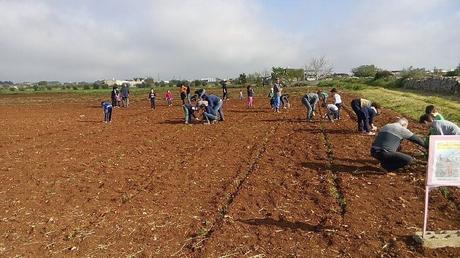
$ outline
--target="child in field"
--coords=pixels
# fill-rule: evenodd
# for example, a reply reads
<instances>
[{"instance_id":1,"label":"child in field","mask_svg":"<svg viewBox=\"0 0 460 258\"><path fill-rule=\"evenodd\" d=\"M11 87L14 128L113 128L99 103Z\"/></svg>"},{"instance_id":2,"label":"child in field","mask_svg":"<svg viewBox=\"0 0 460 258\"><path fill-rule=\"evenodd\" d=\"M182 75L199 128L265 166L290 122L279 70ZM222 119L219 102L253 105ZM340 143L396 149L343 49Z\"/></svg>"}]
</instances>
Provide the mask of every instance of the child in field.
<instances>
[{"instance_id":1,"label":"child in field","mask_svg":"<svg viewBox=\"0 0 460 258\"><path fill-rule=\"evenodd\" d=\"M272 87L268 95L270 106L273 110L275 107L275 95L274 90Z\"/></svg>"},{"instance_id":2,"label":"child in field","mask_svg":"<svg viewBox=\"0 0 460 258\"><path fill-rule=\"evenodd\" d=\"M209 102L205 100L203 100L198 102L198 106L204 111L203 114L204 117L206 121L205 120L205 124L217 123L219 119L219 117L217 113L215 113L209 104Z\"/></svg>"},{"instance_id":3,"label":"child in field","mask_svg":"<svg viewBox=\"0 0 460 258\"><path fill-rule=\"evenodd\" d=\"M435 121L436 120L444 120L444 118L437 110L434 105L428 105L425 109L425 114L432 115Z\"/></svg>"},{"instance_id":4,"label":"child in field","mask_svg":"<svg viewBox=\"0 0 460 258\"><path fill-rule=\"evenodd\" d=\"M339 110L337 106L333 104L327 104L327 111L326 116L332 123L333 121L338 119L338 112Z\"/></svg>"},{"instance_id":5,"label":"child in field","mask_svg":"<svg viewBox=\"0 0 460 258\"><path fill-rule=\"evenodd\" d=\"M288 109L292 106L291 105L289 101L289 94L282 94L280 99L281 103L281 105L284 109Z\"/></svg>"},{"instance_id":6,"label":"child in field","mask_svg":"<svg viewBox=\"0 0 460 258\"><path fill-rule=\"evenodd\" d=\"M321 106L325 108L327 107L327 102L328 94L326 92L319 90L317 92L319 99L320 102L321 100Z\"/></svg>"},{"instance_id":7,"label":"child in field","mask_svg":"<svg viewBox=\"0 0 460 258\"><path fill-rule=\"evenodd\" d=\"M180 89L180 97L183 103L183 105L185 104L187 97L187 86L183 83L182 82Z\"/></svg>"},{"instance_id":8,"label":"child in field","mask_svg":"<svg viewBox=\"0 0 460 258\"><path fill-rule=\"evenodd\" d=\"M341 97L338 93L336 88L334 88L330 91L334 99L334 105L337 106L338 110L337 115L338 113L337 120L340 120L340 113L342 105L342 102Z\"/></svg>"},{"instance_id":9,"label":"child in field","mask_svg":"<svg viewBox=\"0 0 460 258\"><path fill-rule=\"evenodd\" d=\"M116 86L114 86L112 87L111 96L112 106L115 107L117 107L117 96L119 92Z\"/></svg>"},{"instance_id":10,"label":"child in field","mask_svg":"<svg viewBox=\"0 0 460 258\"><path fill-rule=\"evenodd\" d=\"M195 111L199 110L198 109L196 105L196 97L194 96L190 98L190 103L183 104L183 107L185 124L191 124L194 118L197 119L197 118L195 115Z\"/></svg>"},{"instance_id":11,"label":"child in field","mask_svg":"<svg viewBox=\"0 0 460 258\"><path fill-rule=\"evenodd\" d=\"M248 108L252 108L253 106L253 101L254 91L252 87L251 86L247 86L247 94L248 98L247 105Z\"/></svg>"},{"instance_id":12,"label":"child in field","mask_svg":"<svg viewBox=\"0 0 460 258\"><path fill-rule=\"evenodd\" d=\"M243 98L243 92L244 91L240 90L239 97L240 101L243 100L244 96Z\"/></svg>"},{"instance_id":13,"label":"child in field","mask_svg":"<svg viewBox=\"0 0 460 258\"><path fill-rule=\"evenodd\" d=\"M120 91L119 90L116 96L116 107L120 108L121 106L122 99L122 95Z\"/></svg>"},{"instance_id":14,"label":"child in field","mask_svg":"<svg viewBox=\"0 0 460 258\"><path fill-rule=\"evenodd\" d=\"M173 95L172 94L170 90L168 90L165 94L165 99L167 103L168 106L172 106Z\"/></svg>"},{"instance_id":15,"label":"child in field","mask_svg":"<svg viewBox=\"0 0 460 258\"><path fill-rule=\"evenodd\" d=\"M102 101L101 104L102 109L103 107L104 119L104 123L109 123L111 122L112 114L112 109L113 107L111 103L106 101Z\"/></svg>"},{"instance_id":16,"label":"child in field","mask_svg":"<svg viewBox=\"0 0 460 258\"><path fill-rule=\"evenodd\" d=\"M156 92L155 94L154 89L151 89L150 93L149 91L148 99L149 99L151 104L151 108L154 110L156 107L155 103L156 101Z\"/></svg>"}]
</instances>

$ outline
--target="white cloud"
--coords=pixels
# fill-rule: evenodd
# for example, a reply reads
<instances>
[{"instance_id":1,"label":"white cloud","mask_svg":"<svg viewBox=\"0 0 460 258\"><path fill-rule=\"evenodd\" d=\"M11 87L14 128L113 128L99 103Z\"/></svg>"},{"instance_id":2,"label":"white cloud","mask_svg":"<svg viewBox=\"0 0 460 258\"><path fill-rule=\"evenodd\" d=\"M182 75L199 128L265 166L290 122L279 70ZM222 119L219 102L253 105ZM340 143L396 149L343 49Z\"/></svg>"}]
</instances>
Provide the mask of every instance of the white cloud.
<instances>
[{"instance_id":1,"label":"white cloud","mask_svg":"<svg viewBox=\"0 0 460 258\"><path fill-rule=\"evenodd\" d=\"M9 62L0 64L0 75L2 79L25 80L50 80L54 79L67 80L89 80L112 77L125 77L162 74L163 79L168 79L172 76L187 78L197 78L201 76L234 76L240 72L260 70L264 64L269 66L273 64L288 65L294 61L299 50L298 41L289 35L282 35L258 18L262 14L259 6L243 1L148 1L144 3L143 17L136 17L136 10L122 15L116 15L115 19L127 20L128 25L123 26L123 22L113 22L109 19L99 19L84 12L85 8L77 9L64 9L44 2L22 1L0 1L0 9L9 11L0 26L0 34L9 36L0 53Z\"/></svg>"},{"instance_id":2,"label":"white cloud","mask_svg":"<svg viewBox=\"0 0 460 258\"><path fill-rule=\"evenodd\" d=\"M338 16L332 12L320 14L318 30L312 32L312 25L302 23L305 17L317 17L308 12L308 4L286 3L283 16L276 16L273 10L267 11L267 5L264 1L224 0L158 0L154 1L140 0L127 3L123 1L97 1L83 0L73 2L18 0L14 1L0 0L0 9L4 10L0 24L0 57L0 80L93 80L112 77L123 78L160 74L162 79L181 78L189 79L212 76L236 76L242 72L252 72L278 65L296 67L308 63L308 58L326 55L333 63L336 71L348 71L358 65L369 63L388 69L397 69L411 65L430 68L434 66L448 68L456 66L460 61L460 34L456 32L460 19L458 11L445 13L454 2L450 0L415 0L359 1L353 2L348 14L344 9ZM283 23L287 15L291 15L289 25Z\"/></svg>"},{"instance_id":3,"label":"white cloud","mask_svg":"<svg viewBox=\"0 0 460 258\"><path fill-rule=\"evenodd\" d=\"M454 67L460 60L460 44L456 44L460 39L460 34L456 33L456 28L460 21L459 17L443 14L449 1L439 1L394 0L390 1L368 1L354 10L354 15L348 20L330 30L325 34L320 34L316 51L319 52L325 48L338 69L347 72L353 67L363 64L375 64L380 67L388 69L398 69L410 66L431 68L435 66L446 68Z\"/></svg>"}]
</instances>

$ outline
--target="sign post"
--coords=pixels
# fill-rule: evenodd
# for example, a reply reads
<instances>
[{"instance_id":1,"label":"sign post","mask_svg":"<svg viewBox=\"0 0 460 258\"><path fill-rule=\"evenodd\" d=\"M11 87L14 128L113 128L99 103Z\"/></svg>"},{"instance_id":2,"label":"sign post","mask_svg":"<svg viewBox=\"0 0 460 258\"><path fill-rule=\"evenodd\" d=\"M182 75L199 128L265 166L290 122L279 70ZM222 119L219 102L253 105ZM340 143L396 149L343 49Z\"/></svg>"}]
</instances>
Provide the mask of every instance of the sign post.
<instances>
[{"instance_id":1,"label":"sign post","mask_svg":"<svg viewBox=\"0 0 460 258\"><path fill-rule=\"evenodd\" d=\"M460 247L460 231L452 230L446 231L442 231L437 234L434 232L427 232L427 226L429 206L429 193L431 189L443 186L455 186L460 187L460 136L444 136L431 136L430 138L429 157L426 182L425 203L424 221L422 235L419 231L415 234L418 236L417 240L422 242L424 246L433 248L442 247Z\"/></svg>"}]
</instances>

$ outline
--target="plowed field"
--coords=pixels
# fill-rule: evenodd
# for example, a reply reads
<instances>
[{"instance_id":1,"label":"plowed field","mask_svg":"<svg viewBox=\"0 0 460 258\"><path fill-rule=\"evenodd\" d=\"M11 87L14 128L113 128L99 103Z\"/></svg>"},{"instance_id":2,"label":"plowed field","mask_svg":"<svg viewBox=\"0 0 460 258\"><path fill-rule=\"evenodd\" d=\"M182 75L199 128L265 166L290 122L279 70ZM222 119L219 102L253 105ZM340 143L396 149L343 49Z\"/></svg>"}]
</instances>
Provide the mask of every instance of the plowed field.
<instances>
[{"instance_id":1,"label":"plowed field","mask_svg":"<svg viewBox=\"0 0 460 258\"><path fill-rule=\"evenodd\" d=\"M99 96L64 94L37 94L29 95L0 96L1 125L0 134L0 257L26 256L163 257L167 256L190 257L322 257L385 257L460 256L460 249L448 248L432 250L422 248L412 240L412 235L422 227L424 202L425 166L400 173L381 173L378 163L368 154L373 137L358 134L351 113L347 109L342 112L342 120L334 123L324 120L317 114L313 123L306 122L305 110L298 95L291 98L293 107L278 114L272 112L265 97L255 97L255 108L247 109L243 101L232 99L224 104L226 120L214 125L183 125L181 105L166 107L163 102L152 112L144 96L132 96L130 108L114 108L113 123L103 124ZM460 229L460 191L451 187L446 195L437 190L432 191L429 229ZM378 127L390 122L399 114L386 110L375 120ZM403 151L421 157L421 151L413 145L404 142ZM408 127L415 132L424 133L423 128L412 122ZM353 96L343 94L344 103L348 104Z\"/></svg>"}]
</instances>

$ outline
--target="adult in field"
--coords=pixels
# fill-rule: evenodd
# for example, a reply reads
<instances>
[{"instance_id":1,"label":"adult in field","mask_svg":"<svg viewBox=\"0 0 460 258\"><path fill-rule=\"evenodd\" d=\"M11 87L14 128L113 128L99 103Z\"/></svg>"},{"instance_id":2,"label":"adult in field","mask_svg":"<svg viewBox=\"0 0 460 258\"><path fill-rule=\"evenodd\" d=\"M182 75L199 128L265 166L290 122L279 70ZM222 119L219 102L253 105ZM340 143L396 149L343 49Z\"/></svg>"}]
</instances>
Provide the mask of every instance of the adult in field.
<instances>
[{"instance_id":1,"label":"adult in field","mask_svg":"<svg viewBox=\"0 0 460 258\"><path fill-rule=\"evenodd\" d=\"M317 93L308 93L302 97L302 102L305 107L306 107L307 111L307 121L312 121L313 117L315 114L316 107L319 100L319 97Z\"/></svg>"},{"instance_id":2,"label":"adult in field","mask_svg":"<svg viewBox=\"0 0 460 258\"><path fill-rule=\"evenodd\" d=\"M186 87L185 83L181 83L180 86L180 91L179 89L180 95L180 97L183 105L187 104L186 103L187 95L187 85Z\"/></svg>"},{"instance_id":3,"label":"adult in field","mask_svg":"<svg viewBox=\"0 0 460 258\"><path fill-rule=\"evenodd\" d=\"M191 89L189 84L187 82L186 87L187 101L190 105L191 101Z\"/></svg>"},{"instance_id":4,"label":"adult in field","mask_svg":"<svg viewBox=\"0 0 460 258\"><path fill-rule=\"evenodd\" d=\"M228 100L228 91L227 84L226 80L221 80L220 83L222 87L223 96L222 99L224 101Z\"/></svg>"},{"instance_id":5,"label":"adult in field","mask_svg":"<svg viewBox=\"0 0 460 258\"><path fill-rule=\"evenodd\" d=\"M112 89L111 94L111 98L112 106L115 107L117 106L117 96L119 92L117 87L115 86L113 86Z\"/></svg>"},{"instance_id":6,"label":"adult in field","mask_svg":"<svg viewBox=\"0 0 460 258\"><path fill-rule=\"evenodd\" d=\"M425 148L427 147L422 139L407 129L408 124L408 120L404 118L400 118L397 122L388 124L381 128L372 145L371 150L371 156L377 159L380 163L381 167L390 172L402 168L411 164L414 160L412 157L398 151L401 149L400 145L402 140L408 140L416 144Z\"/></svg>"},{"instance_id":7,"label":"adult in field","mask_svg":"<svg viewBox=\"0 0 460 258\"><path fill-rule=\"evenodd\" d=\"M200 99L208 102L208 106L210 110L210 111L213 115L218 116L220 121L224 121L224 114L222 108L223 104L223 100L218 97L217 96L212 94L208 95L204 89L201 89L195 92L200 98Z\"/></svg>"},{"instance_id":8,"label":"adult in field","mask_svg":"<svg viewBox=\"0 0 460 258\"><path fill-rule=\"evenodd\" d=\"M356 115L357 119L358 131L363 133L367 135L375 135L374 131L378 130L373 124L374 117L380 113L380 105L367 99L359 98L360 99L355 99L351 101L351 106Z\"/></svg>"},{"instance_id":9,"label":"adult in field","mask_svg":"<svg viewBox=\"0 0 460 258\"><path fill-rule=\"evenodd\" d=\"M281 99L282 89L282 84L279 78L277 78L276 81L273 86L274 99L274 103L273 103L275 110L275 112L280 112Z\"/></svg>"},{"instance_id":10,"label":"adult in field","mask_svg":"<svg viewBox=\"0 0 460 258\"><path fill-rule=\"evenodd\" d=\"M122 100L122 105L127 108L129 105L129 94L130 96L129 85L127 83L123 83L122 86L121 90Z\"/></svg>"}]
</instances>

